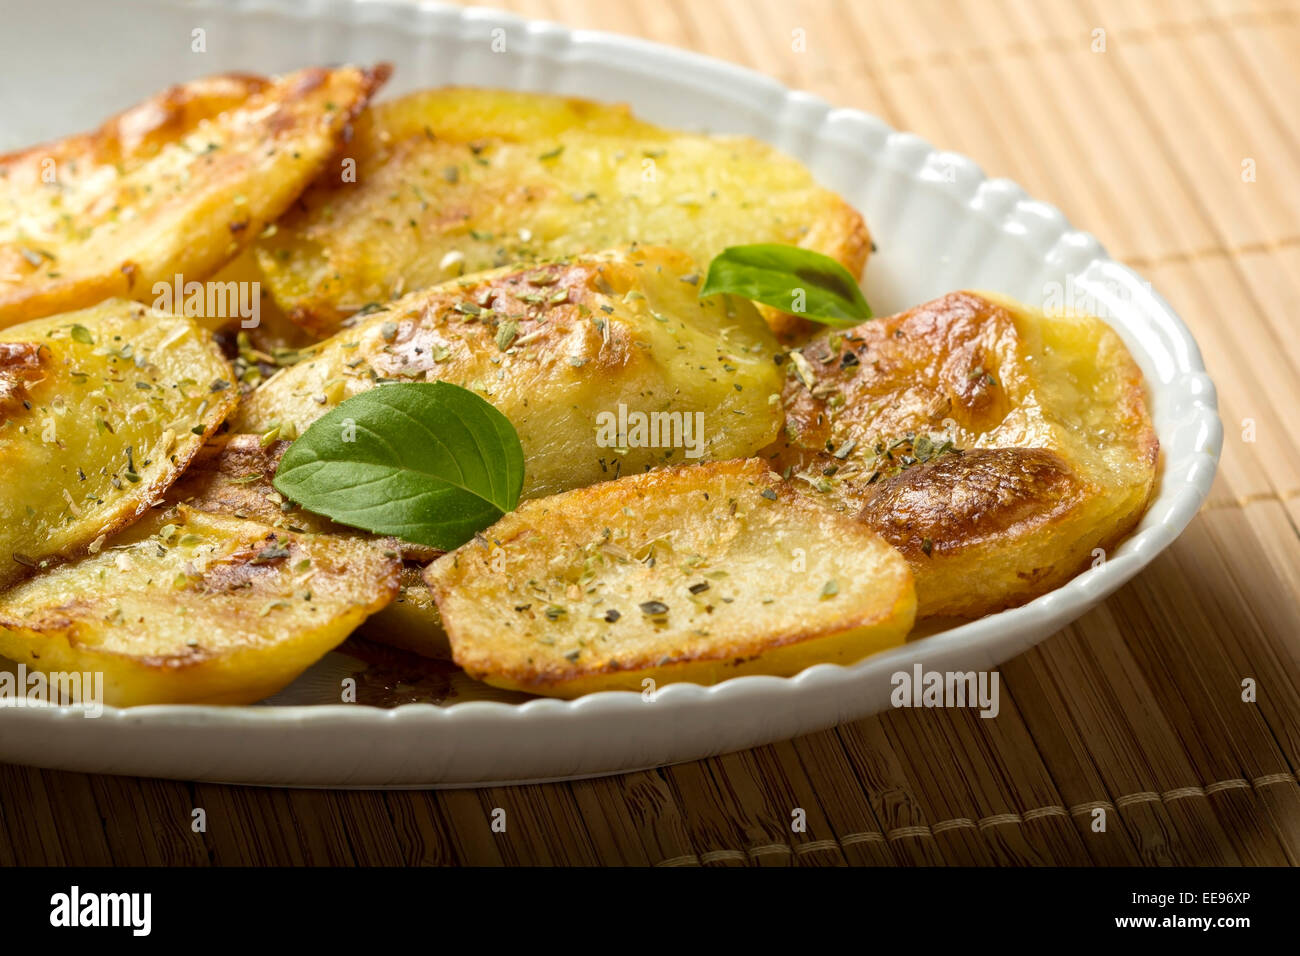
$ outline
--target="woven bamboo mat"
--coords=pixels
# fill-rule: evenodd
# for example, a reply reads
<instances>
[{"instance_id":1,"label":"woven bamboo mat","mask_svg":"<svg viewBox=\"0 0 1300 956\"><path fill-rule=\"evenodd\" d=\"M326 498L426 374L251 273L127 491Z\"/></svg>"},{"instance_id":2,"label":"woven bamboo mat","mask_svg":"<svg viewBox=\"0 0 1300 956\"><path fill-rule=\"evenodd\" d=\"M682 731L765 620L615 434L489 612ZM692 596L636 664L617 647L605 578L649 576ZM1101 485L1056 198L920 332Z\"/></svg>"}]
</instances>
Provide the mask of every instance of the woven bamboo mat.
<instances>
[{"instance_id":1,"label":"woven bamboo mat","mask_svg":"<svg viewBox=\"0 0 1300 956\"><path fill-rule=\"evenodd\" d=\"M579 26L638 35L748 65L976 158L989 174L1011 177L1099 236L1113 254L1141 270L1193 328L1216 382L1227 432L1221 473L1209 504L1178 542L1115 598L1002 669L1002 713L989 721L964 710L898 711L778 745L657 771L569 784L429 793L282 792L0 768L0 863L323 863L940 864L1295 864L1300 858L1300 456L1291 423L1300 406L1300 343L1294 306L1300 295L1300 0L908 0L513 0L514 11ZM508 833L492 833L493 809L508 809ZM194 807L207 810L207 833L190 831ZM791 832L793 808L806 811L806 832ZM1247 676L1258 684L1257 702L1240 699ZM1098 807L1107 811L1106 832L1092 830Z\"/></svg>"}]
</instances>

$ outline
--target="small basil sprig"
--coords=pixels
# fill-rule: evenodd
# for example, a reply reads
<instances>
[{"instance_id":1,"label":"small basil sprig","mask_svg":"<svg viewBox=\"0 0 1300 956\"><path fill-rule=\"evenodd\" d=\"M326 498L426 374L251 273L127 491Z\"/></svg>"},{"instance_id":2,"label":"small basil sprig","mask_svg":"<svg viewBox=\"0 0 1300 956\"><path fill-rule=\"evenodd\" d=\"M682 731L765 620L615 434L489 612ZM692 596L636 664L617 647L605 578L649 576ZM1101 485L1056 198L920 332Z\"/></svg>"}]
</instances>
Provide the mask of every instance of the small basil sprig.
<instances>
[{"instance_id":1,"label":"small basil sprig","mask_svg":"<svg viewBox=\"0 0 1300 956\"><path fill-rule=\"evenodd\" d=\"M519 437L508 419L480 396L448 382L384 384L347 399L312 424L283 455L272 484L285 496L306 509L347 525L447 551L457 547L516 507L524 480L524 457Z\"/></svg>"},{"instance_id":2,"label":"small basil sprig","mask_svg":"<svg viewBox=\"0 0 1300 956\"><path fill-rule=\"evenodd\" d=\"M719 293L735 294L827 325L847 327L872 318L872 312L855 278L837 260L801 247L777 244L756 244L729 247L713 259L705 282L699 292L700 298Z\"/></svg>"}]
</instances>

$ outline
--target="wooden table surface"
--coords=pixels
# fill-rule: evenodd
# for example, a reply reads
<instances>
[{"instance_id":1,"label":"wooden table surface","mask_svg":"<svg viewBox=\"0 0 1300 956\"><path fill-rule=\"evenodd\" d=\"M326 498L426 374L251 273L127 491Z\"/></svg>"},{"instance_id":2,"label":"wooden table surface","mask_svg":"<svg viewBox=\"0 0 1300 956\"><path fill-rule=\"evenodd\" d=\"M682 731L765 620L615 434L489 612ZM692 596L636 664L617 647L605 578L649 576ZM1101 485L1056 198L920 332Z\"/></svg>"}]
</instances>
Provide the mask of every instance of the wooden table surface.
<instances>
[{"instance_id":1,"label":"wooden table surface","mask_svg":"<svg viewBox=\"0 0 1300 956\"><path fill-rule=\"evenodd\" d=\"M1300 455L1294 424L1300 409L1300 169L1300 4L1294 0L908 0L515 0L511 9L576 26L633 34L748 65L976 158L989 174L1009 176L1101 238L1111 253L1142 271L1193 328L1218 388L1226 433L1221 472L1209 503L1177 543L1103 606L1002 668L1002 712L991 720L965 710L901 710L777 745L655 771L565 784L436 792L276 791L0 767L0 863L163 864L585 863L670 865L909 864L1295 864L1300 857ZM195 807L206 811L206 833L190 828ZM506 833L491 830L496 808L507 810ZM791 830L796 807L806 812L806 830ZM1256 700L1242 701L1245 679L1254 680ZM1107 827L1097 833L1095 808L1105 809Z\"/></svg>"}]
</instances>

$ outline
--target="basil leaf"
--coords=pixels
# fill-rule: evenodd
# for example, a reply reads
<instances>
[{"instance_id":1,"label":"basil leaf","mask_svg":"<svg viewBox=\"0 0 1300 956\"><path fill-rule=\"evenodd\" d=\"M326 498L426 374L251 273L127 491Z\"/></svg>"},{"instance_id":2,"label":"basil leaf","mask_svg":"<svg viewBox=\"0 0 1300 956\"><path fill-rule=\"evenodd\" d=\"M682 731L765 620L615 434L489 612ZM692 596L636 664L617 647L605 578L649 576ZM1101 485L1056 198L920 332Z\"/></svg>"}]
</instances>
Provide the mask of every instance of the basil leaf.
<instances>
[{"instance_id":1,"label":"basil leaf","mask_svg":"<svg viewBox=\"0 0 1300 956\"><path fill-rule=\"evenodd\" d=\"M448 382L383 384L348 399L314 422L284 453L273 482L275 488L302 507L343 524L445 550L456 548L516 506L523 485L524 459L520 439L508 419L479 395Z\"/></svg>"},{"instance_id":2,"label":"basil leaf","mask_svg":"<svg viewBox=\"0 0 1300 956\"><path fill-rule=\"evenodd\" d=\"M855 278L836 260L816 252L795 246L776 244L757 244L729 247L713 259L705 282L698 293L700 297L721 293L735 294L827 325L847 327L872 318L872 312Z\"/></svg>"}]
</instances>

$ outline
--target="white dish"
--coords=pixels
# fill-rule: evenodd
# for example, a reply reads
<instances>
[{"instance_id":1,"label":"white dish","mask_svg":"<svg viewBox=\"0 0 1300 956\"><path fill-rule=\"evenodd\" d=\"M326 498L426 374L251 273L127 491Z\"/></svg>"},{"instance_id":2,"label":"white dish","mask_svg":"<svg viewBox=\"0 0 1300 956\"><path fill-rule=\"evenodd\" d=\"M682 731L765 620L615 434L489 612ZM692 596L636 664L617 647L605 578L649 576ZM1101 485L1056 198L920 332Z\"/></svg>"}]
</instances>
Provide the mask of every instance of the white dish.
<instances>
[{"instance_id":1,"label":"white dish","mask_svg":"<svg viewBox=\"0 0 1300 956\"><path fill-rule=\"evenodd\" d=\"M584 776L649 767L759 745L871 714L889 706L890 675L918 664L933 670L988 669L1027 649L1095 605L1145 566L1183 530L1209 492L1222 440L1215 393L1190 333L1134 272L1108 258L1094 237L1071 229L1057 209L1029 198L1013 182L986 179L975 164L854 110L839 109L745 69L645 42L524 20L496 12L368 0L257 0L219 4L135 0L106 4L86 0L71 4L23 4L8 12L0 53L0 150L79 130L172 82L230 69L275 73L316 63L392 61L398 69L387 95L424 86L467 84L524 88L630 102L639 115L669 126L754 135L807 162L819 179L863 211L879 246L866 271L866 291L878 314L885 314L958 288L990 288L1039 305L1057 292L1092 295L1129 346L1147 377L1164 463L1158 494L1136 532L1099 566L1025 606L956 627L845 667L819 664L792 678L741 677L714 686L668 685L650 703L631 693L599 693L570 702L542 699L516 704L480 701L383 709L353 704L284 705L327 683L337 689L338 654L328 658L269 706L108 708L98 720L68 708L0 708L0 760L75 770L249 783L318 786L451 786ZM191 52L195 29L204 29L207 53Z\"/></svg>"}]
</instances>

